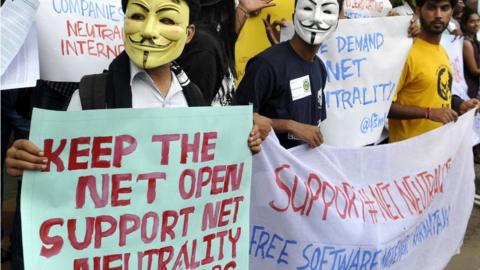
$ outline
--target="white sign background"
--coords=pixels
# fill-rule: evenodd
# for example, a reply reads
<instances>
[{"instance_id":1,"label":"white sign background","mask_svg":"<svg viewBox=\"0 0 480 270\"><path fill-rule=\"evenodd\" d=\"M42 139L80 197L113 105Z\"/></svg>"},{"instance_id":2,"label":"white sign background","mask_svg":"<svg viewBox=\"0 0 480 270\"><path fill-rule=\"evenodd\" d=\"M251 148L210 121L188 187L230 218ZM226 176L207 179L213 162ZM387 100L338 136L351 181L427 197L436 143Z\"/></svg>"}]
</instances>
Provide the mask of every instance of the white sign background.
<instances>
[{"instance_id":1,"label":"white sign background","mask_svg":"<svg viewBox=\"0 0 480 270\"><path fill-rule=\"evenodd\" d=\"M38 28L40 63L40 79L56 81L67 81L78 82L83 75L101 73L117 55L123 51L123 13L120 0L41 0L36 19Z\"/></svg>"},{"instance_id":2,"label":"white sign background","mask_svg":"<svg viewBox=\"0 0 480 270\"><path fill-rule=\"evenodd\" d=\"M467 95L467 91L468 87L465 81L464 75L463 52L463 37L460 37L452 35L446 35L442 35L441 44L443 48L447 51L453 71L452 93L461 97L466 100L469 99Z\"/></svg>"},{"instance_id":3,"label":"white sign background","mask_svg":"<svg viewBox=\"0 0 480 270\"><path fill-rule=\"evenodd\" d=\"M392 144L359 148L339 148L328 146L321 146L313 150L304 145L286 151L275 142L275 138L270 137L262 145L262 152L254 157L253 163L250 242L250 270L277 269L384 269L395 270L412 269L435 270L443 269L461 245L473 204L474 186L474 170L471 143L474 111L463 115L458 121L412 139Z\"/></svg>"},{"instance_id":4,"label":"white sign background","mask_svg":"<svg viewBox=\"0 0 480 270\"><path fill-rule=\"evenodd\" d=\"M327 119L320 124L325 143L330 145L345 146L361 146L373 143L379 139L384 126L396 87L412 41L407 37L407 33L410 17L406 16L352 20L340 20L338 29L334 37L330 38L319 50L319 56L327 66L328 78L325 90L327 109Z\"/></svg>"},{"instance_id":5,"label":"white sign background","mask_svg":"<svg viewBox=\"0 0 480 270\"><path fill-rule=\"evenodd\" d=\"M353 19L361 18L382 17L386 16L392 8L392 4L387 0L345 0L343 4L344 13L346 17Z\"/></svg>"}]
</instances>

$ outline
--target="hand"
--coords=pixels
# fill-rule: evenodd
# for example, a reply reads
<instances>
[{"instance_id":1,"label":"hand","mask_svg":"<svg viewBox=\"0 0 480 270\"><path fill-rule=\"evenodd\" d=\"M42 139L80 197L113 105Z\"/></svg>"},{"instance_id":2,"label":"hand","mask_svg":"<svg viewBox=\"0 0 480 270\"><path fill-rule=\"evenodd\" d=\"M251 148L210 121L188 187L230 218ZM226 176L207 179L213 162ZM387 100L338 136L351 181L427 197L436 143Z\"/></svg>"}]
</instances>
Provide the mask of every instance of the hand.
<instances>
[{"instance_id":1,"label":"hand","mask_svg":"<svg viewBox=\"0 0 480 270\"><path fill-rule=\"evenodd\" d=\"M474 98L469 100L468 100L461 103L460 108L460 114L464 114L465 113L471 109L475 108L480 106L480 100ZM477 108L477 113L480 109L480 108Z\"/></svg>"},{"instance_id":2,"label":"hand","mask_svg":"<svg viewBox=\"0 0 480 270\"><path fill-rule=\"evenodd\" d=\"M317 126L304 124L294 121L292 121L292 126L290 130L293 135L297 138L305 142L312 148L314 148L320 146L323 142L323 136L320 131L320 128Z\"/></svg>"},{"instance_id":3,"label":"hand","mask_svg":"<svg viewBox=\"0 0 480 270\"><path fill-rule=\"evenodd\" d=\"M277 4L273 3L272 4L273 0L240 0L238 4L250 14L257 15L264 8L271 7L276 5Z\"/></svg>"},{"instance_id":4,"label":"hand","mask_svg":"<svg viewBox=\"0 0 480 270\"><path fill-rule=\"evenodd\" d=\"M253 115L253 119L254 125L256 125L258 127L260 135L260 137L262 141L265 140L272 128L272 120L257 113L254 113Z\"/></svg>"},{"instance_id":5,"label":"hand","mask_svg":"<svg viewBox=\"0 0 480 270\"><path fill-rule=\"evenodd\" d=\"M261 151L261 147L262 139L260 138L260 134L258 126L255 123L254 126L253 126L249 136L248 143L250 149L252 153L252 154L256 154L260 152Z\"/></svg>"},{"instance_id":6,"label":"hand","mask_svg":"<svg viewBox=\"0 0 480 270\"><path fill-rule=\"evenodd\" d=\"M400 16L400 15L397 11L391 10L390 10L387 15L388 16Z\"/></svg>"},{"instance_id":7,"label":"hand","mask_svg":"<svg viewBox=\"0 0 480 270\"><path fill-rule=\"evenodd\" d=\"M6 156L5 165L6 163L6 170L8 174L14 177L18 177L23 175L23 170L35 170L40 171L46 168L47 158L43 157L43 152L40 151L33 143L28 140L16 140L13 144L8 150Z\"/></svg>"},{"instance_id":8,"label":"hand","mask_svg":"<svg viewBox=\"0 0 480 270\"><path fill-rule=\"evenodd\" d=\"M440 122L444 124L446 124L453 121L456 121L458 117L458 114L453 110L449 108L432 108L430 112L430 114L429 119L436 122Z\"/></svg>"},{"instance_id":9,"label":"hand","mask_svg":"<svg viewBox=\"0 0 480 270\"><path fill-rule=\"evenodd\" d=\"M264 26L265 24L265 29L267 37L270 42L271 45L274 45L280 43L280 35L281 29L287 26L287 22L284 18L280 21L276 20L271 23L271 16L269 13L265 19L263 19Z\"/></svg>"},{"instance_id":10,"label":"hand","mask_svg":"<svg viewBox=\"0 0 480 270\"><path fill-rule=\"evenodd\" d=\"M409 37L415 38L416 37L419 35L421 30L420 25L421 24L417 23L418 18L415 14L410 21L410 24L408 29L408 33Z\"/></svg>"}]
</instances>

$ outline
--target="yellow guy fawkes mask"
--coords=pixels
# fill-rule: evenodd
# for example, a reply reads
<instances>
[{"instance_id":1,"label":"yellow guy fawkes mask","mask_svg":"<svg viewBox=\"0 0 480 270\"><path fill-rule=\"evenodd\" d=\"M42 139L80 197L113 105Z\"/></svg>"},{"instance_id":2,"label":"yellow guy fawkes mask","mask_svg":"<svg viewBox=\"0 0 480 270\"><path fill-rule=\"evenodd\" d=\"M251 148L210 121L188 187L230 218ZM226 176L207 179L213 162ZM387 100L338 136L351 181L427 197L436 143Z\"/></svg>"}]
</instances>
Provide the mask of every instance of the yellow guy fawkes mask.
<instances>
[{"instance_id":1,"label":"yellow guy fawkes mask","mask_svg":"<svg viewBox=\"0 0 480 270\"><path fill-rule=\"evenodd\" d=\"M124 37L125 51L134 64L141 68L146 69L156 68L165 64L169 63L179 57L183 50L188 37L187 28L189 21L189 10L188 6L184 0L129 0L127 7L124 28L125 33Z\"/></svg>"}]
</instances>

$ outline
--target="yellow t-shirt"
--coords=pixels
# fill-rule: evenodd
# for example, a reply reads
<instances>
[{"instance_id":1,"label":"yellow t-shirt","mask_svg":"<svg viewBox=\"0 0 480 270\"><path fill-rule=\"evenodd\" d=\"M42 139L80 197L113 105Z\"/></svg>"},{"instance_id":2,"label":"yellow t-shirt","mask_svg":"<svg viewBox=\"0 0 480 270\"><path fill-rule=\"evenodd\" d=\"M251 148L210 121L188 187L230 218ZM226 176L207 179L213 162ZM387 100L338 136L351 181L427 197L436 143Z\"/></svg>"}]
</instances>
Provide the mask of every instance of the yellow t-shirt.
<instances>
[{"instance_id":1,"label":"yellow t-shirt","mask_svg":"<svg viewBox=\"0 0 480 270\"><path fill-rule=\"evenodd\" d=\"M445 50L439 45L432 44L418 38L412 46L403 69L394 99L395 104L410 105L427 108L427 107L434 108L451 107L452 87L452 70L448 56ZM403 140L420 135L441 126L441 123L432 121L427 119L401 120L389 119L389 140L392 142Z\"/></svg>"}]
</instances>

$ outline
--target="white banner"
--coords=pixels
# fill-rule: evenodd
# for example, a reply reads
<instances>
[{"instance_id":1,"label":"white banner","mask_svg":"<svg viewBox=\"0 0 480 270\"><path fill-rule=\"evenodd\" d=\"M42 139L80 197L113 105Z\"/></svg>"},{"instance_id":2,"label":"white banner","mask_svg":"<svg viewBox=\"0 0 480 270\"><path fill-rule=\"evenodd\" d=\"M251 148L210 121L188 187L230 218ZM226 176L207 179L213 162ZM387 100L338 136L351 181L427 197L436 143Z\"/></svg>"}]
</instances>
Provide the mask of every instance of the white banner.
<instances>
[{"instance_id":1,"label":"white banner","mask_svg":"<svg viewBox=\"0 0 480 270\"><path fill-rule=\"evenodd\" d=\"M392 5L389 0L371 0L367 1L363 0L345 0L343 4L344 15L349 18L354 19L360 18L383 17L387 16L389 12L392 8Z\"/></svg>"},{"instance_id":2,"label":"white banner","mask_svg":"<svg viewBox=\"0 0 480 270\"><path fill-rule=\"evenodd\" d=\"M56 81L73 81L78 82L82 76L88 74L101 73L117 55L123 51L123 13L120 0L42 0L36 17L39 35L40 69L42 79Z\"/></svg>"},{"instance_id":3,"label":"white banner","mask_svg":"<svg viewBox=\"0 0 480 270\"><path fill-rule=\"evenodd\" d=\"M263 144L262 153L254 157L253 165L250 242L250 270L277 269L347 269L351 270L370 269L408 269L439 270L444 268L461 245L473 204L475 178L471 146L473 115L472 111L462 116L458 121L412 139L386 145L358 148L338 148L324 145L313 150L304 145L286 151L276 143L274 137L270 137Z\"/></svg>"},{"instance_id":4,"label":"white banner","mask_svg":"<svg viewBox=\"0 0 480 270\"><path fill-rule=\"evenodd\" d=\"M411 44L411 39L407 38L407 30L409 23L409 16L354 20L341 20L335 36L322 45L319 51L319 56L326 64L328 75L328 81L325 89L327 112L327 119L320 124L325 143L330 145L347 146L361 146L373 143L379 139L384 126L387 121L387 116L398 81Z\"/></svg>"},{"instance_id":5,"label":"white banner","mask_svg":"<svg viewBox=\"0 0 480 270\"><path fill-rule=\"evenodd\" d=\"M448 54L453 71L452 93L457 95L461 97L466 100L469 99L467 93L468 86L465 81L464 75L463 52L463 37L456 36L452 35L446 35L442 35L441 43L442 47L444 47Z\"/></svg>"},{"instance_id":6,"label":"white banner","mask_svg":"<svg viewBox=\"0 0 480 270\"><path fill-rule=\"evenodd\" d=\"M474 146L478 144L480 144L480 114L478 114L475 116L474 125L473 130L474 128L473 137L473 144Z\"/></svg>"}]
</instances>

